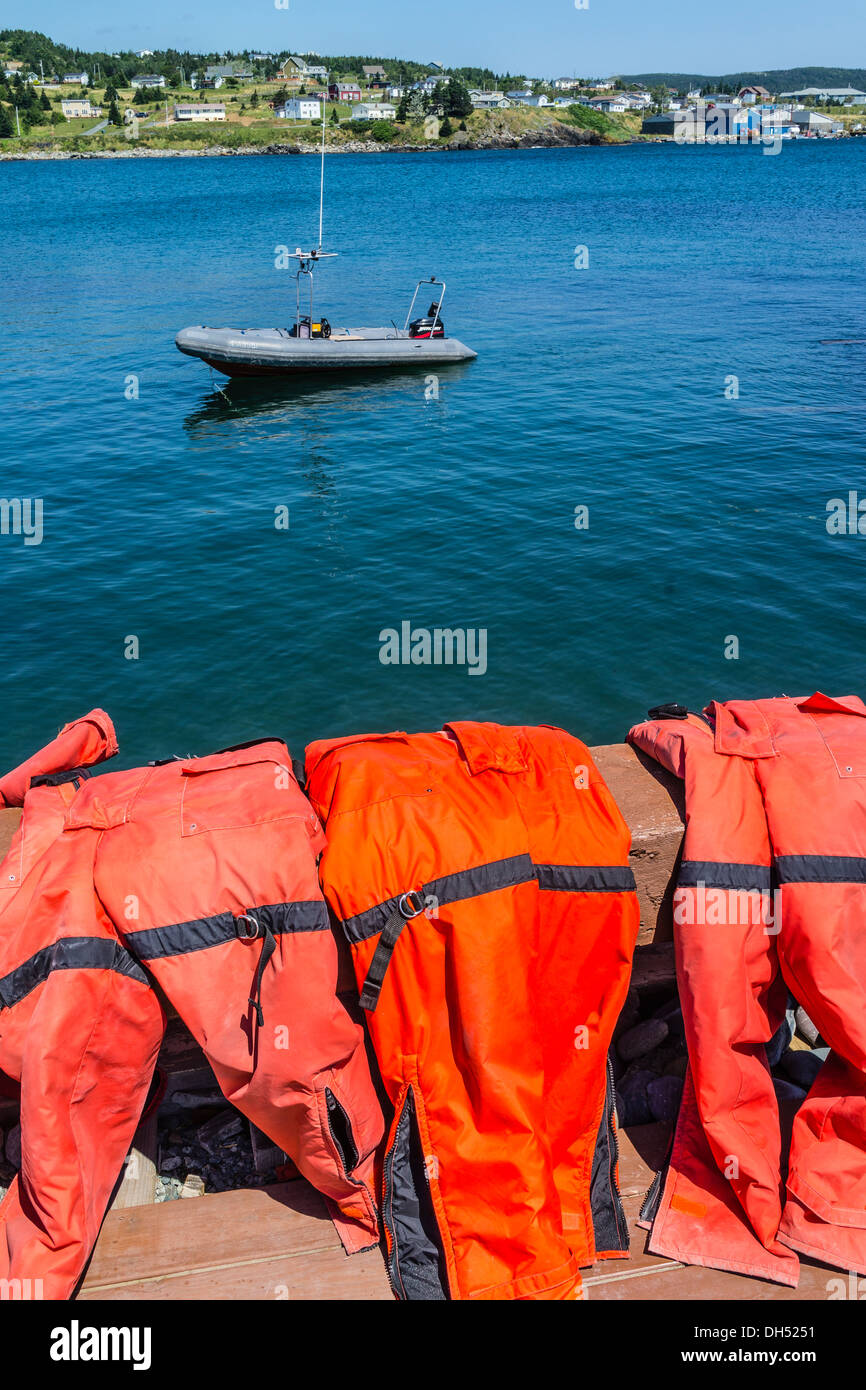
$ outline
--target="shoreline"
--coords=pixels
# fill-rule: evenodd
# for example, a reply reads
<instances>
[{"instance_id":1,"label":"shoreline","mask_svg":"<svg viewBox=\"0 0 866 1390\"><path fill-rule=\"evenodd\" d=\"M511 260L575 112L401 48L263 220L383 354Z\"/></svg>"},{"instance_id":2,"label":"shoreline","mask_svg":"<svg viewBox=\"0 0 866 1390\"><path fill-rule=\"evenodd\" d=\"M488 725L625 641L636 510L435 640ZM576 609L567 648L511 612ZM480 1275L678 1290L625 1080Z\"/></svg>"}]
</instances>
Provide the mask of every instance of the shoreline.
<instances>
[{"instance_id":1,"label":"shoreline","mask_svg":"<svg viewBox=\"0 0 866 1390\"><path fill-rule=\"evenodd\" d=\"M350 140L327 147L327 154L377 154L470 152L483 150L506 151L525 149L549 149L644 143L636 140L613 140L590 129L568 126L558 122L552 126L527 130L516 136L500 132L474 139L456 134L446 143L409 144L368 140ZM79 159L193 158L265 155L320 156L321 148L317 143L273 141L266 143L210 144L189 148L166 149L130 142L130 148L82 150L64 150L61 145L10 152L0 151L0 162L72 160Z\"/></svg>"}]
</instances>

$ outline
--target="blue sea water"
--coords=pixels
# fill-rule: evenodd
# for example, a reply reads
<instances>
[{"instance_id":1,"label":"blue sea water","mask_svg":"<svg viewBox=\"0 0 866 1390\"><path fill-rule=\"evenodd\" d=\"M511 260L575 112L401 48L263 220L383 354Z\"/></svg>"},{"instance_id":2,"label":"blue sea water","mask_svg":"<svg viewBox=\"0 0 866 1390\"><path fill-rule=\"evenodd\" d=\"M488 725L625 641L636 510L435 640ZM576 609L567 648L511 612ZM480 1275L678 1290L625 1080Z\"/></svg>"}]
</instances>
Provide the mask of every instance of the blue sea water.
<instances>
[{"instance_id":1,"label":"blue sea water","mask_svg":"<svg viewBox=\"0 0 866 1390\"><path fill-rule=\"evenodd\" d=\"M2 497L43 499L42 544L3 534L0 765L6 767L96 703L117 721L125 763L208 750L264 734L285 737L297 755L310 738L370 730L432 728L451 718L560 723L590 742L617 741L651 703L825 690L866 694L866 536L828 534L827 501L866 491L863 439L866 374L866 140L788 145L773 157L753 148L644 146L543 151L333 156L327 164L326 243L342 255L319 273L319 305L333 323L402 323L416 279L434 274L447 280L446 328L479 351L477 362L442 371L438 399L427 399L425 373L233 386L174 349L174 332L191 323L270 326L291 321L294 281L275 266L275 247L312 241L317 227L319 165L314 157L169 158L0 164L4 218L0 247ZM380 631L412 626L486 629L487 668L382 665ZM277 507L289 508L289 530L274 527ZM588 529L575 529L576 507L589 507Z\"/></svg>"}]
</instances>

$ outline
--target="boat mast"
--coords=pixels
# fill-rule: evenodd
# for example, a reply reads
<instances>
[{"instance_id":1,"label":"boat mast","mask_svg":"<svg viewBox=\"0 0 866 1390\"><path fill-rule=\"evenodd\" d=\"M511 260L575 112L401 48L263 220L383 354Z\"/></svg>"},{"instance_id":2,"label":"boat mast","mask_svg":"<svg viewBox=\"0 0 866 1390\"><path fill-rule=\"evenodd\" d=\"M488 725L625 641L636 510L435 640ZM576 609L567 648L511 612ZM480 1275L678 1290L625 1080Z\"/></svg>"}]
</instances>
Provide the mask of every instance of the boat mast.
<instances>
[{"instance_id":1,"label":"boat mast","mask_svg":"<svg viewBox=\"0 0 866 1390\"><path fill-rule=\"evenodd\" d=\"M329 88L329 72L325 80L325 88L322 109L322 137L321 160L320 195L320 209L318 250L322 251L323 239L323 211L324 189L325 145L327 106L327 100Z\"/></svg>"}]
</instances>

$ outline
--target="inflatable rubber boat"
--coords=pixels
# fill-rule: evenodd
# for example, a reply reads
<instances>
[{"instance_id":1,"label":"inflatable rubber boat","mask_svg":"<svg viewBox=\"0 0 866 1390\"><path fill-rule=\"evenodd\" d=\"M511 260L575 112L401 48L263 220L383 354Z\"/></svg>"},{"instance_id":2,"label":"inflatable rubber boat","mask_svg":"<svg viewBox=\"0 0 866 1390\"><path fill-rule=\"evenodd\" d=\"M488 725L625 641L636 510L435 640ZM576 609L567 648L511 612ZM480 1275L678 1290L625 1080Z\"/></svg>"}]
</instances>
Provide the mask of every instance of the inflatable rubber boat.
<instances>
[{"instance_id":1,"label":"inflatable rubber boat","mask_svg":"<svg viewBox=\"0 0 866 1390\"><path fill-rule=\"evenodd\" d=\"M203 326L185 328L176 335L176 347L183 353L199 359L230 377L283 375L351 369L425 367L464 362L475 358L477 354L457 339L446 337L441 311L446 285L434 278L418 282L404 327L332 328L326 319L314 317L312 283L315 266L329 254L316 251L305 253L298 250L293 257L299 261L297 309L294 323L287 327L254 329L218 328ZM435 294L426 316L413 319L417 298L425 286ZM309 313L301 311L301 281L308 276L310 283Z\"/></svg>"},{"instance_id":2,"label":"inflatable rubber boat","mask_svg":"<svg viewBox=\"0 0 866 1390\"><path fill-rule=\"evenodd\" d=\"M288 259L296 261L296 309L293 323L287 326L258 329L215 328L202 325L181 329L175 340L178 350L231 377L259 377L331 372L348 369L431 367L473 360L478 354L459 341L446 337L441 312L446 286L434 276L417 284L404 327L350 328L332 329L327 320L314 314L314 277L319 265L337 254L323 251L324 202L327 105L325 100L321 125L322 132L318 243L310 252L298 248ZM434 289L434 298L425 316L413 319L416 303L423 286Z\"/></svg>"}]
</instances>

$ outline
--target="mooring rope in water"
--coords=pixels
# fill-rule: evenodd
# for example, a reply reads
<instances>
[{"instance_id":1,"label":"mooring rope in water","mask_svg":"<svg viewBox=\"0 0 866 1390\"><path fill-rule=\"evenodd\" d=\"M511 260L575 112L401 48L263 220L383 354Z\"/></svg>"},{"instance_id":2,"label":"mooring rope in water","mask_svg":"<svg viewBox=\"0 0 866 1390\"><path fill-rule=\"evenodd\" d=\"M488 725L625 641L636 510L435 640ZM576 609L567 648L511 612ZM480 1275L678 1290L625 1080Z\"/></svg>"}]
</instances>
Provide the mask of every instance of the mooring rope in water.
<instances>
[{"instance_id":1,"label":"mooring rope in water","mask_svg":"<svg viewBox=\"0 0 866 1390\"><path fill-rule=\"evenodd\" d=\"M212 387L216 392L222 396L231 410L235 410L235 407L223 388L215 381L213 369L211 365L207 363L210 375Z\"/></svg>"}]
</instances>

